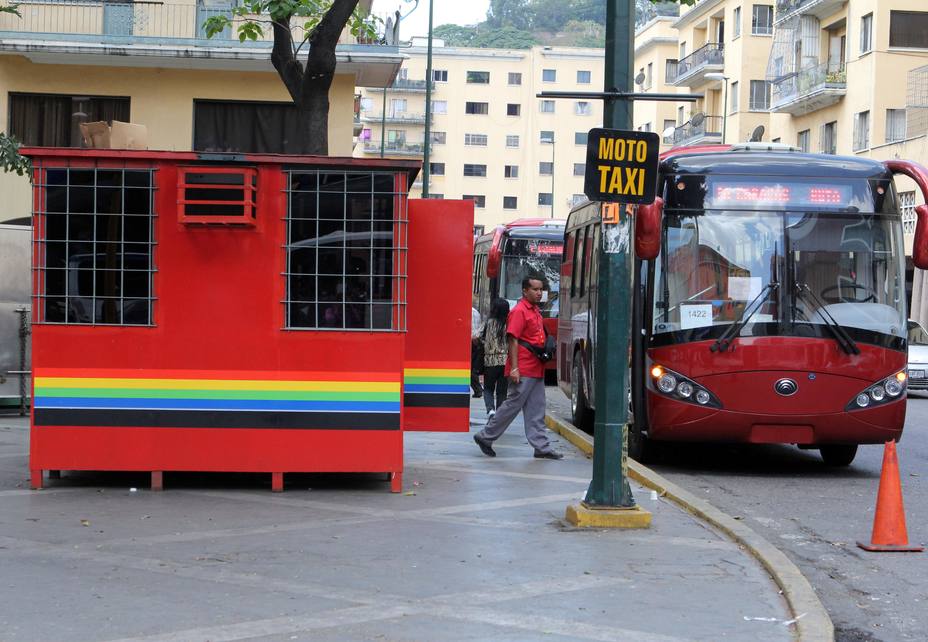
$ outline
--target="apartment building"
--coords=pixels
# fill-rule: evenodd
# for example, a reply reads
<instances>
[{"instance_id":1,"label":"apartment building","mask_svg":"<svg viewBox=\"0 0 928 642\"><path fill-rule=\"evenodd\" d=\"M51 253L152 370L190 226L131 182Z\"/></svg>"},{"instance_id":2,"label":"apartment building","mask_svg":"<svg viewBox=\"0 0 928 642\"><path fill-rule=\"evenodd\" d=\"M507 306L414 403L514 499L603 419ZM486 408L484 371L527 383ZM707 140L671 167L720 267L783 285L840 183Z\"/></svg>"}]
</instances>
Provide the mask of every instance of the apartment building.
<instances>
[{"instance_id":1,"label":"apartment building","mask_svg":"<svg viewBox=\"0 0 928 642\"><path fill-rule=\"evenodd\" d=\"M151 3L80 1L26 1L17 4L22 17L0 14L0 128L28 145L55 146L81 146L79 123L103 120L129 121L147 126L150 149L176 150L283 152L296 115L286 91L270 61L270 38L241 44L231 31L209 40L204 36L203 20L219 11L228 11L228 5L192 0ZM355 86L390 84L404 60L395 46L360 44L346 32L338 48L336 75L330 93L329 154L350 156L353 150ZM31 210L31 193L26 178L0 173L0 188L4 195L0 221L28 216Z\"/></svg>"},{"instance_id":2,"label":"apartment building","mask_svg":"<svg viewBox=\"0 0 928 642\"><path fill-rule=\"evenodd\" d=\"M657 16L636 30L634 54L635 58L636 80L634 90L638 92L673 93L678 91L673 84L677 71L678 61L677 57L678 45L677 31L672 27L678 18L669 16ZM642 131L652 131L664 134L662 143L665 147L673 144L673 134L678 122L678 107L685 103L640 100L635 102L633 108L633 120L635 129Z\"/></svg>"},{"instance_id":3,"label":"apartment building","mask_svg":"<svg viewBox=\"0 0 928 642\"><path fill-rule=\"evenodd\" d=\"M486 228L521 217L565 217L572 205L582 200L587 131L602 124L602 104L599 100L545 99L536 97L542 91L601 91L603 84L603 50L559 47L535 47L529 50L474 49L445 47L437 39L433 48L433 77L429 191L431 198L471 198L475 204L475 224ZM426 47L414 46L402 51L409 57L394 84L385 90L368 88L361 91L361 120L363 128L355 149L355 156L370 157L386 156L422 158L425 142ZM421 181L414 192L421 194Z\"/></svg>"}]
</instances>

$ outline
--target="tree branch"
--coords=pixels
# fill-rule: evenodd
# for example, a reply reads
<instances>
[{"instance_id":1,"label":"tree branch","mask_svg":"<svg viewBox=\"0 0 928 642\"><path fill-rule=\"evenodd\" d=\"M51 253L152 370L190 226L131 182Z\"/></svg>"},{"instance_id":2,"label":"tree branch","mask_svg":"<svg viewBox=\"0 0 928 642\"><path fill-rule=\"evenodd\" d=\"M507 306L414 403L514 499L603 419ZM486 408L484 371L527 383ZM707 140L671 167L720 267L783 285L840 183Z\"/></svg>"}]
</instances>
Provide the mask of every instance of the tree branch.
<instances>
[{"instance_id":1,"label":"tree branch","mask_svg":"<svg viewBox=\"0 0 928 642\"><path fill-rule=\"evenodd\" d=\"M299 102L301 98L304 75L304 68L295 56L289 17L272 20L272 25L274 38L271 59L273 64L294 102Z\"/></svg>"}]
</instances>

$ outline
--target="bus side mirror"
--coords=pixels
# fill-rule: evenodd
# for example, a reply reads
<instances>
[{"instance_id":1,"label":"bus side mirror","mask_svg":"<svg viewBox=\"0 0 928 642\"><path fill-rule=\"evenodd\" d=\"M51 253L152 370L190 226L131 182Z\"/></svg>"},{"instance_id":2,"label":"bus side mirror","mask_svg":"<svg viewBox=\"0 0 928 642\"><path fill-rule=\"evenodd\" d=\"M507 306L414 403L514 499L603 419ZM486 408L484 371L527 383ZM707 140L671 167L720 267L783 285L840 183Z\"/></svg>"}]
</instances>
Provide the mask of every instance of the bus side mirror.
<instances>
[{"instance_id":1,"label":"bus side mirror","mask_svg":"<svg viewBox=\"0 0 928 642\"><path fill-rule=\"evenodd\" d=\"M928 205L920 205L915 208L917 219L914 232L912 257L915 267L922 269L928 269ZM924 167L911 161L895 160L884 161L885 166L894 174L904 174L913 180L920 189L923 197L928 203L928 170Z\"/></svg>"},{"instance_id":2,"label":"bus side mirror","mask_svg":"<svg viewBox=\"0 0 928 642\"><path fill-rule=\"evenodd\" d=\"M661 238L660 231L663 206L663 200L658 196L652 204L639 206L636 213L635 224L635 252L639 259L646 260L653 260L658 256L660 249L660 242Z\"/></svg>"}]
</instances>

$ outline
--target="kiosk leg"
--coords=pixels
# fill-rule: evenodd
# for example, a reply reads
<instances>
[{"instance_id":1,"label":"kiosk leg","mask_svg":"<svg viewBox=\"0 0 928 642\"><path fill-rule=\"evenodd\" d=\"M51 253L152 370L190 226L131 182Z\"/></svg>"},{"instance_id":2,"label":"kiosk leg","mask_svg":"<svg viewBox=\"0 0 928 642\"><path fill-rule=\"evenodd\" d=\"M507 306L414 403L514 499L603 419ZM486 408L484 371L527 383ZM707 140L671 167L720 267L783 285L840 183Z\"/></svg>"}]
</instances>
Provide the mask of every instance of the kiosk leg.
<instances>
[{"instance_id":1,"label":"kiosk leg","mask_svg":"<svg viewBox=\"0 0 928 642\"><path fill-rule=\"evenodd\" d=\"M59 470L49 470L48 473L48 478L51 480L57 480L61 479L61 471Z\"/></svg>"},{"instance_id":2,"label":"kiosk leg","mask_svg":"<svg viewBox=\"0 0 928 642\"><path fill-rule=\"evenodd\" d=\"M151 491L158 492L163 490L163 471L151 471Z\"/></svg>"},{"instance_id":3,"label":"kiosk leg","mask_svg":"<svg viewBox=\"0 0 928 642\"><path fill-rule=\"evenodd\" d=\"M30 482L31 488L35 490L39 490L43 488L43 471L39 469L40 470L31 470L30 472L31 478Z\"/></svg>"},{"instance_id":4,"label":"kiosk leg","mask_svg":"<svg viewBox=\"0 0 928 642\"><path fill-rule=\"evenodd\" d=\"M284 488L283 478L284 476L283 472L272 472L272 492L283 492Z\"/></svg>"},{"instance_id":5,"label":"kiosk leg","mask_svg":"<svg viewBox=\"0 0 928 642\"><path fill-rule=\"evenodd\" d=\"M398 493L402 492L402 472L391 472L391 493Z\"/></svg>"}]
</instances>

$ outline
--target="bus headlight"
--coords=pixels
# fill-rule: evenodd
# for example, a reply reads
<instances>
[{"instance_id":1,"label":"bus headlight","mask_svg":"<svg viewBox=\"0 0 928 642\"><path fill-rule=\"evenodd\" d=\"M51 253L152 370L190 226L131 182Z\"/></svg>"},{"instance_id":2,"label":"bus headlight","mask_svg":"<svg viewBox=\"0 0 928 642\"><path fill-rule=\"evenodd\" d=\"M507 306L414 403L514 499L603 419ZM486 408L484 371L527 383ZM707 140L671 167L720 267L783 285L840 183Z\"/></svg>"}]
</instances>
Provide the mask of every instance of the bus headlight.
<instances>
[{"instance_id":1,"label":"bus headlight","mask_svg":"<svg viewBox=\"0 0 928 642\"><path fill-rule=\"evenodd\" d=\"M856 395L854 399L846 405L846 410L857 410L882 405L896 400L905 392L907 379L906 371L900 371L871 385Z\"/></svg>"},{"instance_id":2,"label":"bus headlight","mask_svg":"<svg viewBox=\"0 0 928 642\"><path fill-rule=\"evenodd\" d=\"M651 387L662 395L676 400L707 407L722 408L721 403L715 395L694 381L678 373L671 371L660 365L654 364L649 368Z\"/></svg>"}]
</instances>

